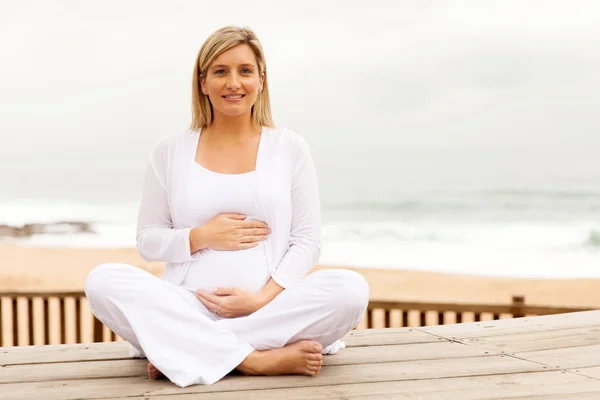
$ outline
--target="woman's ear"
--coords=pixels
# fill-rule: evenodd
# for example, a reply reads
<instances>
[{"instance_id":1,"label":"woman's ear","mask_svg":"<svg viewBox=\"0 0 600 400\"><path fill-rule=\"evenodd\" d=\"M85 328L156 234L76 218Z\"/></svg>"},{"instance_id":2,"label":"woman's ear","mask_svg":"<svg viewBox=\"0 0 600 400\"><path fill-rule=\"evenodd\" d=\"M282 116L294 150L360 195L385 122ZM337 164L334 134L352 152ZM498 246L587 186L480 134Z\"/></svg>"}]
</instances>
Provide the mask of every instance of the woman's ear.
<instances>
[{"instance_id":1,"label":"woman's ear","mask_svg":"<svg viewBox=\"0 0 600 400\"><path fill-rule=\"evenodd\" d=\"M208 95L208 91L206 87L206 84L204 76L201 73L200 78L200 84L201 90L203 94Z\"/></svg>"}]
</instances>

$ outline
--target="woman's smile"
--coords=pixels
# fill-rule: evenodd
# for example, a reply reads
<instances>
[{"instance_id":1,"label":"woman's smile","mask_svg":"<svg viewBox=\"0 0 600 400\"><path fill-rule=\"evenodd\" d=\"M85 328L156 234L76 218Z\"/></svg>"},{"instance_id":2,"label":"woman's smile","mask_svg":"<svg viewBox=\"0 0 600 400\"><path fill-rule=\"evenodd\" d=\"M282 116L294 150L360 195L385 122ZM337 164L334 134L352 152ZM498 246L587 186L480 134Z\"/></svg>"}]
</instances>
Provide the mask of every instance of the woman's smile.
<instances>
[{"instance_id":1,"label":"woman's smile","mask_svg":"<svg viewBox=\"0 0 600 400\"><path fill-rule=\"evenodd\" d=\"M236 103L241 101L245 96L245 94L230 94L228 95L223 95L222 98L229 102L231 102Z\"/></svg>"}]
</instances>

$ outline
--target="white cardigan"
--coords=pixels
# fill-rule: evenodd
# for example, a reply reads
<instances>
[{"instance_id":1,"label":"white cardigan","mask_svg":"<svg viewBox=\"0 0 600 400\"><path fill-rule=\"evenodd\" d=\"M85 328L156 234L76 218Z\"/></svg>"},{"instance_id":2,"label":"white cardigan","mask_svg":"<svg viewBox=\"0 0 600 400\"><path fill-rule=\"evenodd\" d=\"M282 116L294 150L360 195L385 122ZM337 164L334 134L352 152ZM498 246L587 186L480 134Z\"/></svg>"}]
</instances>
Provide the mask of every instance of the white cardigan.
<instances>
[{"instance_id":1,"label":"white cardigan","mask_svg":"<svg viewBox=\"0 0 600 400\"><path fill-rule=\"evenodd\" d=\"M317 177L308 144L302 137L287 129L276 129L263 127L258 149L255 175L257 188L255 201L261 217L271 228L271 234L264 242L265 254L271 275L275 282L284 288L289 287L304 277L318 261L322 247L321 234L321 215ZM192 225L186 196L182 186L189 182L189 175L194 164L199 135L199 131L187 130L183 132L165 136L151 154L142 185L142 194L137 227L137 250L146 261L162 261L167 263L161 278L178 285L181 284L193 262L199 257L199 253L191 254L189 236Z\"/></svg>"}]
</instances>

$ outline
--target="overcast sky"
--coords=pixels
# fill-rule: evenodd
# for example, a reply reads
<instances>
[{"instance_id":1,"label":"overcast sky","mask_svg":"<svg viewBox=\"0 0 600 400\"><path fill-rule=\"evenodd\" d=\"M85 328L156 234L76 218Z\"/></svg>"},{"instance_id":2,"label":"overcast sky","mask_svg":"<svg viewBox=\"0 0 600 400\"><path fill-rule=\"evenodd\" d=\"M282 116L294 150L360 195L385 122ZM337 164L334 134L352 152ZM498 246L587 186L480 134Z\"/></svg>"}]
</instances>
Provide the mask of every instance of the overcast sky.
<instances>
[{"instance_id":1,"label":"overcast sky","mask_svg":"<svg viewBox=\"0 0 600 400\"><path fill-rule=\"evenodd\" d=\"M1 1L0 10L0 157L5 161L45 165L71 159L119 160L130 159L141 164L162 134L187 128L190 118L190 88L194 59L204 39L217 28L229 24L250 26L257 33L266 53L275 124L291 128L307 138L315 152L373 149L412 150L435 148L512 148L587 149L600 148L600 1L422 1L237 1L215 2L194 1Z\"/></svg>"}]
</instances>

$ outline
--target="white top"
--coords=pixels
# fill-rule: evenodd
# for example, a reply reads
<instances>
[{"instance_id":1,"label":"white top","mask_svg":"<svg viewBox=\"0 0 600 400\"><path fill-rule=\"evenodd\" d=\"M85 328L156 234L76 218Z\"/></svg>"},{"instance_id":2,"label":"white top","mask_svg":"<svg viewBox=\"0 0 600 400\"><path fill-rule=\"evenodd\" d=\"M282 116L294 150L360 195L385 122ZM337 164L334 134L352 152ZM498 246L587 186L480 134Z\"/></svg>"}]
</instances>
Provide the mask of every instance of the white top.
<instances>
[{"instance_id":1,"label":"white top","mask_svg":"<svg viewBox=\"0 0 600 400\"><path fill-rule=\"evenodd\" d=\"M252 175L255 180L254 200L258 217L269 225L272 234L263 242L269 273L281 287L289 287L304 277L318 261L322 247L321 236L321 215L317 177L308 145L302 137L287 129L276 129L263 127L259 143L255 170ZM188 130L165 136L151 154L144 178L137 230L137 247L140 254L146 261L163 261L167 263L161 278L178 285L183 282L191 265L201 257L202 251L190 255L189 233L192 228L201 225L197 211L190 202L190 191L201 193L209 188L190 185L190 179L199 166L195 159L200 131Z\"/></svg>"},{"instance_id":2,"label":"white top","mask_svg":"<svg viewBox=\"0 0 600 400\"><path fill-rule=\"evenodd\" d=\"M268 281L271 275L268 266L264 242L259 242L257 247L249 249L233 251L226 251L210 249L201 250L199 257L193 261L181 285L188 290L195 291L199 288L213 292L217 287L241 287L255 293L261 290ZM188 189L188 201L195 225L202 225L206 223L216 215L222 213L238 213L246 215L248 219L256 220L260 218L260 213L255 203L256 185L255 172L236 174L223 174L211 171L196 163L196 168L192 168ZM195 190L200 187L211 190Z\"/></svg>"}]
</instances>

